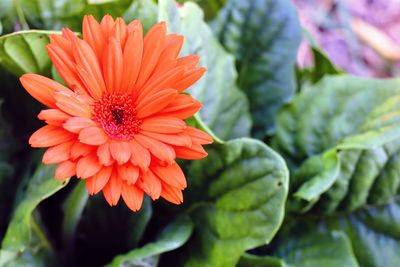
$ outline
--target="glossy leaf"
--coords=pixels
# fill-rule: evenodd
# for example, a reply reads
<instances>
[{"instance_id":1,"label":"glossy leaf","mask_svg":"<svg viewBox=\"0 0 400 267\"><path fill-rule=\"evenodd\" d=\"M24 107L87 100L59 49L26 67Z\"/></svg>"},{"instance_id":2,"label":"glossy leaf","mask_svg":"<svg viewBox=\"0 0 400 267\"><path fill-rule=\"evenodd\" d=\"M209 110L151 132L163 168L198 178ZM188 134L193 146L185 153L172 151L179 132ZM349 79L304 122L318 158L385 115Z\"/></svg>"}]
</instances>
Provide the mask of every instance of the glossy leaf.
<instances>
[{"instance_id":1,"label":"glossy leaf","mask_svg":"<svg viewBox=\"0 0 400 267\"><path fill-rule=\"evenodd\" d=\"M27 254L40 253L44 249L49 249L49 244L39 226L32 216L33 211L39 204L42 201L55 193L67 184L68 180L61 182L54 179L54 166L44 165L40 165L35 172L29 183L21 201L17 203L11 220L5 236L2 243L0 254L0 265L4 266L9 263L22 256L26 252Z\"/></svg>"},{"instance_id":2,"label":"glossy leaf","mask_svg":"<svg viewBox=\"0 0 400 267\"><path fill-rule=\"evenodd\" d=\"M301 31L296 13L290 0L229 0L213 24L217 36L226 49L235 55L239 76L238 85L249 98L251 114L253 118L254 126L252 131L257 137L262 138L273 131L275 122L274 121L277 110L293 96L295 89L295 82L294 69L296 56L301 36Z\"/></svg>"},{"instance_id":3,"label":"glossy leaf","mask_svg":"<svg viewBox=\"0 0 400 267\"><path fill-rule=\"evenodd\" d=\"M184 216L179 218L171 224L166 227L159 236L156 241L149 243L144 246L140 248L135 249L123 255L120 255L114 258L114 260L109 264L105 266L109 267L132 266L144 266L155 267L157 266L158 258L161 253L167 252L178 248L185 244L189 238L191 234L193 229L193 224L189 217Z\"/></svg>"},{"instance_id":4,"label":"glossy leaf","mask_svg":"<svg viewBox=\"0 0 400 267\"><path fill-rule=\"evenodd\" d=\"M212 32L208 25L203 21L203 12L197 5L189 2L178 8L173 0L159 0L159 20L163 20L167 22L169 31L185 35L185 43L183 48L182 55L191 54L198 54L200 57L200 65L207 69L207 73L194 85L188 90L196 99L203 103L203 107L200 111L200 117L204 122L216 135L222 139L226 139L248 135L251 123L248 111L248 105L247 100L244 94L238 90L235 84L237 78L237 74L234 65L234 60L233 56L226 52L214 37Z\"/></svg>"},{"instance_id":5,"label":"glossy leaf","mask_svg":"<svg viewBox=\"0 0 400 267\"><path fill-rule=\"evenodd\" d=\"M50 75L51 71L51 62L47 54L45 47L49 42L48 34L53 34L57 32L43 31L23 31L1 36L0 37L0 66L17 76L19 76L25 73L36 73L44 75Z\"/></svg>"},{"instance_id":6,"label":"glossy leaf","mask_svg":"<svg viewBox=\"0 0 400 267\"><path fill-rule=\"evenodd\" d=\"M288 173L285 163L278 154L261 142L251 139L244 138L229 141L209 151L209 157L199 162L193 162L189 169L190 182L187 195L193 197L186 200L190 202L196 200L191 209L191 215L195 223L195 230L194 237L188 245L190 249L190 257L186 262L185 266L203 266L224 267L235 266L243 252L256 247L270 242L282 223L288 187Z\"/></svg>"},{"instance_id":7,"label":"glossy leaf","mask_svg":"<svg viewBox=\"0 0 400 267\"><path fill-rule=\"evenodd\" d=\"M307 88L299 96L294 99L293 103L282 110L278 117L277 135L273 141L274 145L286 158L294 171L291 188L295 194L291 207L294 211L306 211L314 206L321 211L329 213L339 210L354 210L368 204L383 204L391 201L397 192L400 185L400 174L396 170L396 163L400 147L400 113L398 108L400 104L400 89L398 80L373 80L344 76L337 76L324 79L314 86ZM332 165L316 164L322 162L328 151L335 150L340 168L339 172L330 170ZM314 190L303 193L302 188L311 183L315 184ZM319 179L323 175L325 179Z\"/></svg>"}]
</instances>

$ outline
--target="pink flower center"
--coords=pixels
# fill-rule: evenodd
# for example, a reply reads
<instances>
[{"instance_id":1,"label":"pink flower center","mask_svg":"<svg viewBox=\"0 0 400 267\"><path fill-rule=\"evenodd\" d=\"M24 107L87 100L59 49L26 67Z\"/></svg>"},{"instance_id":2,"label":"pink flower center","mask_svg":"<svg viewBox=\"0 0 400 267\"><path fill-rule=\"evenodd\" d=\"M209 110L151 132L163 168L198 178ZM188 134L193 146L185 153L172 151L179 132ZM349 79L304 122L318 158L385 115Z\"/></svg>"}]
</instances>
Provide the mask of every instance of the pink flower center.
<instances>
[{"instance_id":1,"label":"pink flower center","mask_svg":"<svg viewBox=\"0 0 400 267\"><path fill-rule=\"evenodd\" d=\"M139 131L140 127L141 121L136 115L135 102L135 97L131 94L123 94L114 93L105 95L94 104L94 111L93 120L97 122L112 139L123 140L131 140L135 134Z\"/></svg>"}]
</instances>

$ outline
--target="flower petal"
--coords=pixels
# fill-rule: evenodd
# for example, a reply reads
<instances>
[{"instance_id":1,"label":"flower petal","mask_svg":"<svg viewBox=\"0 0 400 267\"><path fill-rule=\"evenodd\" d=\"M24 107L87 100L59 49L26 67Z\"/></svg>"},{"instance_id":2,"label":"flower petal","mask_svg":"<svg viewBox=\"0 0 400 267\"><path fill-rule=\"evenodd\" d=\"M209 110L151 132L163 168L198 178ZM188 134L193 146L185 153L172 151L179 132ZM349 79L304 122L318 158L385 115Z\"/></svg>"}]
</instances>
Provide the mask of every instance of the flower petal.
<instances>
[{"instance_id":1,"label":"flower petal","mask_svg":"<svg viewBox=\"0 0 400 267\"><path fill-rule=\"evenodd\" d=\"M143 170L147 170L149 165L150 165L151 160L151 156L149 151L137 142L135 140L131 140L129 144L131 149L131 158L130 160L133 165L138 166Z\"/></svg>"},{"instance_id":2,"label":"flower petal","mask_svg":"<svg viewBox=\"0 0 400 267\"><path fill-rule=\"evenodd\" d=\"M105 187L103 189L103 194L106 200L109 204L111 206L115 206L118 202L121 195L122 187L122 180L118 178L116 173L117 172L113 171L109 180Z\"/></svg>"},{"instance_id":3,"label":"flower petal","mask_svg":"<svg viewBox=\"0 0 400 267\"><path fill-rule=\"evenodd\" d=\"M108 167L104 167L95 175L87 179L85 179L87 189L90 195L92 195L96 194L101 191L108 182L113 170L112 166Z\"/></svg>"},{"instance_id":4,"label":"flower petal","mask_svg":"<svg viewBox=\"0 0 400 267\"><path fill-rule=\"evenodd\" d=\"M204 132L196 128L194 128L189 126L183 131L187 134L192 138L193 142L200 144L209 144L213 143L213 139L211 136Z\"/></svg>"},{"instance_id":5,"label":"flower petal","mask_svg":"<svg viewBox=\"0 0 400 267\"><path fill-rule=\"evenodd\" d=\"M112 157L119 163L117 164L122 164L127 163L131 156L131 150L129 144L129 143L122 141L112 141L110 144L110 150Z\"/></svg>"},{"instance_id":6,"label":"flower petal","mask_svg":"<svg viewBox=\"0 0 400 267\"><path fill-rule=\"evenodd\" d=\"M92 15L85 15L83 20L82 27L82 34L83 38L91 47L95 53L99 61L100 59L101 61L101 56L103 51L104 43L104 36L100 25Z\"/></svg>"},{"instance_id":7,"label":"flower petal","mask_svg":"<svg viewBox=\"0 0 400 267\"><path fill-rule=\"evenodd\" d=\"M172 186L177 188L182 189L186 188L187 184L185 176L178 164L175 162L170 165L164 166L156 165L151 167L151 170L164 182Z\"/></svg>"},{"instance_id":8,"label":"flower petal","mask_svg":"<svg viewBox=\"0 0 400 267\"><path fill-rule=\"evenodd\" d=\"M130 184L135 184L139 176L139 168L134 166L130 164L126 164L122 165L119 165L117 168L118 172L118 176L127 183Z\"/></svg>"},{"instance_id":9,"label":"flower petal","mask_svg":"<svg viewBox=\"0 0 400 267\"><path fill-rule=\"evenodd\" d=\"M60 127L50 125L46 125L38 130L34 133L32 135L29 140L29 144L33 147L49 147L53 146L70 141L76 138L76 135L72 134Z\"/></svg>"},{"instance_id":10,"label":"flower petal","mask_svg":"<svg viewBox=\"0 0 400 267\"><path fill-rule=\"evenodd\" d=\"M79 134L79 139L82 143L90 145L101 145L107 142L108 141L108 137L105 132L101 129L97 127L90 127L83 129Z\"/></svg>"},{"instance_id":11,"label":"flower petal","mask_svg":"<svg viewBox=\"0 0 400 267\"><path fill-rule=\"evenodd\" d=\"M169 105L162 110L159 114L161 116L175 117L181 119L185 119L193 115L197 112L199 111L202 106L202 104L194 99L189 95L181 94L179 94Z\"/></svg>"},{"instance_id":12,"label":"flower petal","mask_svg":"<svg viewBox=\"0 0 400 267\"><path fill-rule=\"evenodd\" d=\"M77 141L72 145L70 153L71 159L74 160L78 159L80 157L84 157L91 153L95 151L95 147L81 143L82 142Z\"/></svg>"},{"instance_id":13,"label":"flower petal","mask_svg":"<svg viewBox=\"0 0 400 267\"><path fill-rule=\"evenodd\" d=\"M174 147L174 148L176 155L177 158L191 160L201 159L207 156L208 154L200 144L194 143L193 143L191 147L179 147L181 146Z\"/></svg>"},{"instance_id":14,"label":"flower petal","mask_svg":"<svg viewBox=\"0 0 400 267\"><path fill-rule=\"evenodd\" d=\"M184 121L183 120L172 117L163 117L159 116L157 117L153 117L144 119L141 125L140 124L141 129L146 131L158 133L177 133L181 132L187 127Z\"/></svg>"},{"instance_id":15,"label":"flower petal","mask_svg":"<svg viewBox=\"0 0 400 267\"><path fill-rule=\"evenodd\" d=\"M128 185L127 183L123 183L122 188L122 196L125 203L132 211L137 211L141 208L144 194L142 190L138 189L135 185Z\"/></svg>"},{"instance_id":16,"label":"flower petal","mask_svg":"<svg viewBox=\"0 0 400 267\"><path fill-rule=\"evenodd\" d=\"M102 167L102 165L98 162L96 154L92 153L78 160L76 167L76 173L78 178L86 179L94 175L99 172L99 171Z\"/></svg>"},{"instance_id":17,"label":"flower petal","mask_svg":"<svg viewBox=\"0 0 400 267\"><path fill-rule=\"evenodd\" d=\"M180 93L188 88L201 78L206 71L207 70L203 67L198 67L198 68L191 70L184 74L184 78L180 80L180 81L176 83L174 88L176 88Z\"/></svg>"},{"instance_id":18,"label":"flower petal","mask_svg":"<svg viewBox=\"0 0 400 267\"><path fill-rule=\"evenodd\" d=\"M76 171L76 163L69 160L59 163L55 170L55 179L58 180L64 180L69 178L75 175Z\"/></svg>"},{"instance_id":19,"label":"flower petal","mask_svg":"<svg viewBox=\"0 0 400 267\"><path fill-rule=\"evenodd\" d=\"M82 130L89 127L96 126L96 123L90 119L89 118L75 117L71 117L73 118L69 118L63 125L63 128L73 133L78 133Z\"/></svg>"},{"instance_id":20,"label":"flower petal","mask_svg":"<svg viewBox=\"0 0 400 267\"><path fill-rule=\"evenodd\" d=\"M171 163L174 161L175 157L175 152L170 146L163 143L152 138L144 136L144 135L137 134L134 138L140 144L144 147L148 149L151 153L153 155L160 160L166 162Z\"/></svg>"},{"instance_id":21,"label":"flower petal","mask_svg":"<svg viewBox=\"0 0 400 267\"><path fill-rule=\"evenodd\" d=\"M160 197L162 188L161 186L161 182L157 176L150 170L146 171L148 172L143 172L141 177L138 182L138 185L154 200L158 199Z\"/></svg>"},{"instance_id":22,"label":"flower petal","mask_svg":"<svg viewBox=\"0 0 400 267\"><path fill-rule=\"evenodd\" d=\"M91 116L91 110L90 106L85 103L75 96L74 93L71 91L67 92L58 92L54 94L54 98L56 99L56 106L68 114L78 117L83 117L90 118Z\"/></svg>"},{"instance_id":23,"label":"flower petal","mask_svg":"<svg viewBox=\"0 0 400 267\"><path fill-rule=\"evenodd\" d=\"M45 164L53 164L68 160L70 158L70 154L71 148L74 143L74 141L69 141L71 142L62 143L58 145L51 147L47 149L43 156L42 161Z\"/></svg>"},{"instance_id":24,"label":"flower petal","mask_svg":"<svg viewBox=\"0 0 400 267\"><path fill-rule=\"evenodd\" d=\"M141 134L142 134L167 144L169 144L177 146L189 146L189 148L192 144L192 140L191 137L187 134L183 133L173 134L165 134L155 133L144 131L142 129Z\"/></svg>"},{"instance_id":25,"label":"flower petal","mask_svg":"<svg viewBox=\"0 0 400 267\"><path fill-rule=\"evenodd\" d=\"M108 92L120 91L121 84L123 72L123 57L121 45L119 41L115 37L111 37L108 41L106 45L105 52L103 58L103 73L106 86Z\"/></svg>"},{"instance_id":26,"label":"flower petal","mask_svg":"<svg viewBox=\"0 0 400 267\"><path fill-rule=\"evenodd\" d=\"M69 89L58 83L50 79L40 75L34 74L25 74L20 77L20 81L23 86L30 95L40 102L47 106L52 108L56 108L54 94L60 91L67 92L71 92Z\"/></svg>"},{"instance_id":27,"label":"flower petal","mask_svg":"<svg viewBox=\"0 0 400 267\"><path fill-rule=\"evenodd\" d=\"M45 109L47 110L43 110L38 114L38 118L41 120L43 120L48 124L56 126L61 126L65 121L71 117L71 116L62 111L58 109Z\"/></svg>"},{"instance_id":28,"label":"flower petal","mask_svg":"<svg viewBox=\"0 0 400 267\"><path fill-rule=\"evenodd\" d=\"M109 166L114 163L114 160L111 155L110 150L110 145L108 142L99 146L97 150L97 155L100 163L106 166Z\"/></svg>"},{"instance_id":29,"label":"flower petal","mask_svg":"<svg viewBox=\"0 0 400 267\"><path fill-rule=\"evenodd\" d=\"M139 118L143 118L154 114L158 112L164 108L177 96L178 92L174 89L166 89L160 91L145 98L142 101L138 103L137 108L137 115Z\"/></svg>"},{"instance_id":30,"label":"flower petal","mask_svg":"<svg viewBox=\"0 0 400 267\"><path fill-rule=\"evenodd\" d=\"M161 197L172 203L179 205L179 204L183 203L183 195L181 190L166 183L162 183L162 188Z\"/></svg>"}]
</instances>

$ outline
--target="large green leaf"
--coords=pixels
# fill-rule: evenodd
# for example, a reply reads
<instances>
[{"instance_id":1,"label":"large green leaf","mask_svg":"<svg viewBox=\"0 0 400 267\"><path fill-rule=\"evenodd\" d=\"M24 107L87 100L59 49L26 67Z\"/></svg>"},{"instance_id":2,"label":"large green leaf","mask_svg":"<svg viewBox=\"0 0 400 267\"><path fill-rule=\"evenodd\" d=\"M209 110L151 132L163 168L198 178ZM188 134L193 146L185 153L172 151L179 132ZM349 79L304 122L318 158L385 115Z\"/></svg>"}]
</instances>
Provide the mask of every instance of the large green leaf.
<instances>
[{"instance_id":1,"label":"large green leaf","mask_svg":"<svg viewBox=\"0 0 400 267\"><path fill-rule=\"evenodd\" d=\"M14 260L18 259L21 265L25 258L29 261L33 259L31 254L38 254L46 250L50 249L49 244L41 229L32 215L34 209L38 206L40 202L52 195L63 187L68 183L68 180L61 182L54 179L54 166L44 165L40 165L30 180L27 188L23 195L21 201L17 203L11 220L8 227L6 234L2 242L0 253L0 266L14 266Z\"/></svg>"},{"instance_id":2,"label":"large green leaf","mask_svg":"<svg viewBox=\"0 0 400 267\"><path fill-rule=\"evenodd\" d=\"M135 249L131 251L126 254L117 256L110 264L106 265L107 267L134 266L140 267L141 266L156 267L158 260L160 254L176 249L186 243L190 236L192 232L193 228L193 224L189 217L184 216L179 218L171 224L165 228L157 239L157 240L144 246L140 248Z\"/></svg>"},{"instance_id":3,"label":"large green leaf","mask_svg":"<svg viewBox=\"0 0 400 267\"><path fill-rule=\"evenodd\" d=\"M136 248L143 235L152 215L152 205L149 198L145 198L141 209L137 212L131 212L123 203L111 208L100 194L89 198L83 212L79 217L76 228L69 240L70 251L68 257L70 261L68 264L72 266L102 266L113 258L116 254Z\"/></svg>"},{"instance_id":4,"label":"large green leaf","mask_svg":"<svg viewBox=\"0 0 400 267\"><path fill-rule=\"evenodd\" d=\"M192 163L189 169L188 177L190 177L187 195L189 203L195 202L190 209L190 213L195 223L195 231L194 238L188 243L190 257L186 262L185 266L203 266L224 267L235 266L241 255L245 251L270 242L281 225L284 215L284 210L288 187L288 172L285 164L280 156L260 141L244 138L230 141L209 150L209 156L204 160Z\"/></svg>"},{"instance_id":5,"label":"large green leaf","mask_svg":"<svg viewBox=\"0 0 400 267\"><path fill-rule=\"evenodd\" d=\"M281 242L278 246L275 252L275 257L267 256L257 256L246 254L242 257L238 266L241 267L283 267L287 266L294 267L339 267L357 267L359 266L353 253L349 239L343 232L337 231L331 231L333 232L319 233L309 233L306 235L298 236L287 236L287 239Z\"/></svg>"},{"instance_id":6,"label":"large green leaf","mask_svg":"<svg viewBox=\"0 0 400 267\"><path fill-rule=\"evenodd\" d=\"M301 31L296 13L290 0L229 0L213 24L217 36L227 50L235 55L239 74L238 86L248 95L254 124L253 133L260 138L273 131L276 111L293 96L295 89L294 65L301 36Z\"/></svg>"},{"instance_id":7,"label":"large green leaf","mask_svg":"<svg viewBox=\"0 0 400 267\"><path fill-rule=\"evenodd\" d=\"M226 1L227 0L177 0L178 3L190 2L189 1L197 3L203 10L205 15L206 20L208 20L214 18L222 7L223 7Z\"/></svg>"},{"instance_id":8,"label":"large green leaf","mask_svg":"<svg viewBox=\"0 0 400 267\"><path fill-rule=\"evenodd\" d=\"M94 15L97 19L101 19L104 15L109 14L115 17L120 16L129 21L135 18L141 18L146 29L156 21L156 6L152 0L121 0L101 1L79 0L21 0L20 5L28 20L34 27L59 30L63 27L67 27L71 28L75 31L80 31L83 17L84 15L89 14Z\"/></svg>"},{"instance_id":9,"label":"large green leaf","mask_svg":"<svg viewBox=\"0 0 400 267\"><path fill-rule=\"evenodd\" d=\"M1 66L10 72L18 76L27 73L39 73L45 75L50 75L51 71L51 62L49 58L45 47L49 42L49 34L53 34L57 32L45 31L22 31L6 35L0 36L0 66Z\"/></svg>"},{"instance_id":10,"label":"large green leaf","mask_svg":"<svg viewBox=\"0 0 400 267\"><path fill-rule=\"evenodd\" d=\"M234 60L233 56L224 51L222 47L214 37L212 32L208 25L203 21L203 12L196 4L188 2L178 9L174 0L159 0L159 20L163 20L167 22L168 27L171 32L176 32L185 36L185 42L182 53L185 54L198 54L200 57L200 65L206 67L207 71L203 78L190 88L189 91L193 96L205 105L200 112L200 117L211 130L220 138L225 139L242 136L248 136L250 127L250 117L248 111L248 104L245 95L238 90L235 84L237 75L234 65Z\"/></svg>"},{"instance_id":11,"label":"large green leaf","mask_svg":"<svg viewBox=\"0 0 400 267\"><path fill-rule=\"evenodd\" d=\"M368 204L383 204L391 201L399 189L400 183L400 174L397 163L400 151L400 85L398 80L374 80L358 78L347 76L337 76L324 79L316 85L304 89L302 93L294 99L293 103L284 108L278 117L277 133L273 141L274 147L283 154L293 169L293 177L291 186L294 196L291 207L294 211L306 211L313 207L328 213L337 210L354 210Z\"/></svg>"},{"instance_id":12,"label":"large green leaf","mask_svg":"<svg viewBox=\"0 0 400 267\"><path fill-rule=\"evenodd\" d=\"M390 205L359 211L351 215L336 219L329 220L327 224L332 229L340 229L345 230L352 243L352 246L358 261L362 267L398 267L400 260L400 199L398 199Z\"/></svg>"}]
</instances>

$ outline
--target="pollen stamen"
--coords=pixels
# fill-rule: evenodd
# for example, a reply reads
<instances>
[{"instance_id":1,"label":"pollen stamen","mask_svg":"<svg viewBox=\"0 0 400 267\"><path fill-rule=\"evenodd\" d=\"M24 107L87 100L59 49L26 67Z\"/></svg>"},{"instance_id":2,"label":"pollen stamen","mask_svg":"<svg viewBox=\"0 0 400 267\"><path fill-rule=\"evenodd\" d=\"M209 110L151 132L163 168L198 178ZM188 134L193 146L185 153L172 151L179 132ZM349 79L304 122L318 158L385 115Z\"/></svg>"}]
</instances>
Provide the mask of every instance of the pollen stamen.
<instances>
[{"instance_id":1,"label":"pollen stamen","mask_svg":"<svg viewBox=\"0 0 400 267\"><path fill-rule=\"evenodd\" d=\"M108 94L103 96L100 100L94 103L94 113L93 120L97 122L111 138L119 140L131 140L135 134L139 131L140 127L141 121L136 115L134 96L131 94Z\"/></svg>"}]
</instances>

